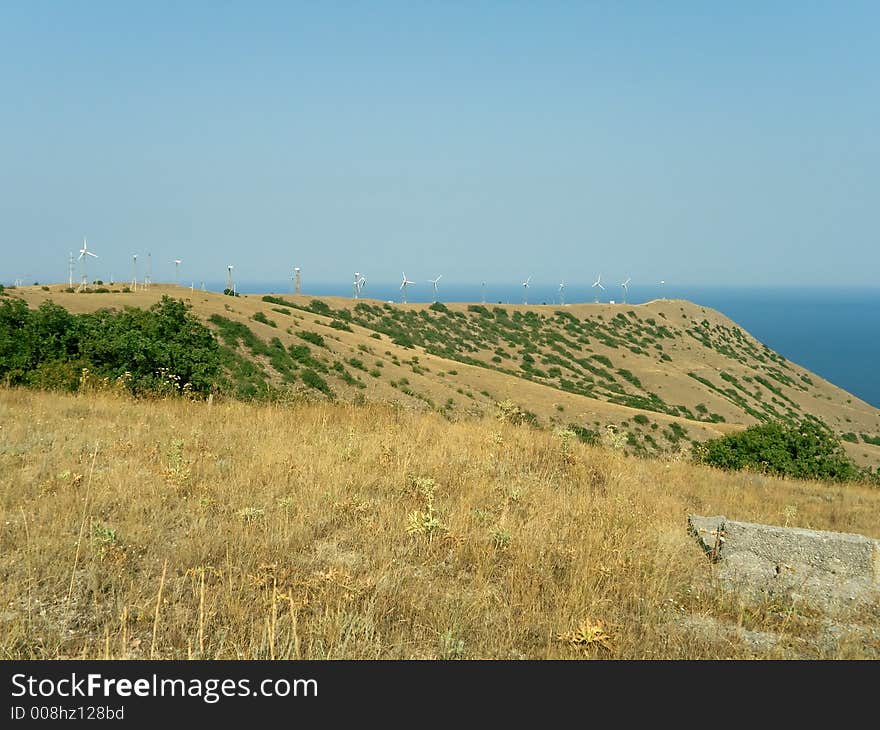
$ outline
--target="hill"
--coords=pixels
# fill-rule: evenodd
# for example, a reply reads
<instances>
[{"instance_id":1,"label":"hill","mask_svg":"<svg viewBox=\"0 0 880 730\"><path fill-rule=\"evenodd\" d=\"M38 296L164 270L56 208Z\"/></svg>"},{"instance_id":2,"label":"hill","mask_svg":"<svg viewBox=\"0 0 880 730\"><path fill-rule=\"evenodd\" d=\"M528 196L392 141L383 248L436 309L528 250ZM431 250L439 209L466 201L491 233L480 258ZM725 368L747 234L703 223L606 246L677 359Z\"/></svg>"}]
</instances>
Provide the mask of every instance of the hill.
<instances>
[{"instance_id":1,"label":"hill","mask_svg":"<svg viewBox=\"0 0 880 730\"><path fill-rule=\"evenodd\" d=\"M507 401L544 426L572 426L586 441L598 441L612 427L631 452L653 454L679 451L690 441L701 441L762 421L821 420L843 439L847 450L860 465L880 466L880 411L769 349L720 313L683 300L659 300L639 305L615 304L538 305L390 304L373 300L280 295L234 297L157 284L146 291L67 294L62 287L28 287L6 291L35 307L48 298L75 313L128 306L147 307L166 295L182 298L217 334L223 349L228 391L245 398L307 394L353 402L393 402L412 409L436 410L453 419L494 413L497 401Z\"/></svg>"}]
</instances>

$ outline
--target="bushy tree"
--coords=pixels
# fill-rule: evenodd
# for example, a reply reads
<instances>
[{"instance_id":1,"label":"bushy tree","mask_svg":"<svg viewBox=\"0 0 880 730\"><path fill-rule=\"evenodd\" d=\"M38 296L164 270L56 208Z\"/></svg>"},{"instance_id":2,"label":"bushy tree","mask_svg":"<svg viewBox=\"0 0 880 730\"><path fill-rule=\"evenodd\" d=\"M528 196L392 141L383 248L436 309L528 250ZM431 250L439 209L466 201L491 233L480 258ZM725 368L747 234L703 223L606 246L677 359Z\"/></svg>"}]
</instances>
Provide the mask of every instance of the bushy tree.
<instances>
[{"instance_id":1,"label":"bushy tree","mask_svg":"<svg viewBox=\"0 0 880 730\"><path fill-rule=\"evenodd\" d=\"M215 384L220 368L219 347L210 330L190 314L182 301L163 296L162 300L146 310L128 307L122 312L103 310L93 313L74 315L53 302L45 302L35 311L19 300L4 301L0 306L0 377L12 384L24 384L38 387L75 389L81 369L86 367L96 375L113 379L129 373L128 382L134 391L189 387L193 392L208 393Z\"/></svg>"}]
</instances>

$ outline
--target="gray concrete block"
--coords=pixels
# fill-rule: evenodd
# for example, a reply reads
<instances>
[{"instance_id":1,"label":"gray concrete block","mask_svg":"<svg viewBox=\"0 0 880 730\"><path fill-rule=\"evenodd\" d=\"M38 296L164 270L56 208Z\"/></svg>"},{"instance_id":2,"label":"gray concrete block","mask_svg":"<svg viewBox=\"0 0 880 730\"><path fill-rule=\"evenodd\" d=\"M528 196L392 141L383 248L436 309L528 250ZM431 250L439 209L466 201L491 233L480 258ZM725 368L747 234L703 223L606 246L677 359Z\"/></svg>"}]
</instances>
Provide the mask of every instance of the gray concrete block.
<instances>
[{"instance_id":1,"label":"gray concrete block","mask_svg":"<svg viewBox=\"0 0 880 730\"><path fill-rule=\"evenodd\" d=\"M880 542L861 535L801 529L732 521L722 516L707 517L692 515L688 519L689 530L712 561L718 564L718 574L724 583L751 598L785 595L794 600L809 603L830 611L880 602Z\"/></svg>"}]
</instances>

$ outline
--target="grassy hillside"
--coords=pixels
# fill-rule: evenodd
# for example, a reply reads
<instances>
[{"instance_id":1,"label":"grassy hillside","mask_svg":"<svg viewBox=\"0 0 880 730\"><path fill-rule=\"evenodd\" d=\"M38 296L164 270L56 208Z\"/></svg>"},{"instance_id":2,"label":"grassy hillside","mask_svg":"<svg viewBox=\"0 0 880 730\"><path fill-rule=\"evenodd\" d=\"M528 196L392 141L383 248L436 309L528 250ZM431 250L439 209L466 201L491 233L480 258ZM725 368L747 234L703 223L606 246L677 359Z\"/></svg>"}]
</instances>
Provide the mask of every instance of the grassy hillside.
<instances>
[{"instance_id":1,"label":"grassy hillside","mask_svg":"<svg viewBox=\"0 0 880 730\"><path fill-rule=\"evenodd\" d=\"M760 421L820 419L844 439L849 454L861 465L880 466L880 411L770 350L721 314L689 302L664 299L641 305L582 304L566 306L392 305L376 301L284 295L231 297L170 286L155 286L146 292L70 294L57 287L30 287L7 291L34 306L49 298L72 311L92 311L101 307L150 306L164 294L185 298L194 313L213 328L221 342L228 389L241 397L296 397L303 394L352 402L393 402L413 409L436 410L452 420L493 412L498 401L510 400L545 426L573 426L586 440L595 440L611 424L633 453L659 454L689 448L689 442L706 440Z\"/></svg>"},{"instance_id":2,"label":"grassy hillside","mask_svg":"<svg viewBox=\"0 0 880 730\"><path fill-rule=\"evenodd\" d=\"M859 633L850 625L830 633L822 616L779 602L748 608L715 589L708 562L684 529L687 513L724 514L733 519L856 532L880 538L880 490L723 473L669 456L658 460L629 458L622 450L584 445L569 432L512 425L491 415L458 420L388 404L329 402L280 404L226 401L142 400L106 393L63 394L0 388L0 656L6 658L106 657L117 658L563 658L880 657L880 613L855 617L874 634ZM755 639L773 633L780 642L768 649ZM317 329L313 316L298 313L307 329ZM256 310L261 304L235 301L232 307Z\"/></svg>"}]
</instances>

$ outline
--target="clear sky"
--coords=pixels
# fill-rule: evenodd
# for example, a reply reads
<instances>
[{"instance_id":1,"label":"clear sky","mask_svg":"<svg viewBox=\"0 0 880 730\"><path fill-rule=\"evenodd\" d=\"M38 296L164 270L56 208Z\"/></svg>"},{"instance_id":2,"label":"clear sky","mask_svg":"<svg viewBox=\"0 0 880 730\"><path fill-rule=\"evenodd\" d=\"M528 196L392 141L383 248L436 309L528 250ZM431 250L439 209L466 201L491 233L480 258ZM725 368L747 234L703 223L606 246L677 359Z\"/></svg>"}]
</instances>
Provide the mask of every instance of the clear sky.
<instances>
[{"instance_id":1,"label":"clear sky","mask_svg":"<svg viewBox=\"0 0 880 730\"><path fill-rule=\"evenodd\" d=\"M235 264L238 281L282 278L297 264L315 281L348 280L357 268L374 280L398 281L401 269L419 281L442 272L445 280L587 280L596 275L707 284L876 284L880 266L877 218L880 210L880 6L875 2L418 2L67 2L3 1L0 13L0 280L65 281L68 252L78 250L83 234L101 257L94 270L121 280L130 275L132 254L152 253L155 281L173 279L172 258L182 258L181 279L222 280L227 262Z\"/></svg>"}]
</instances>

